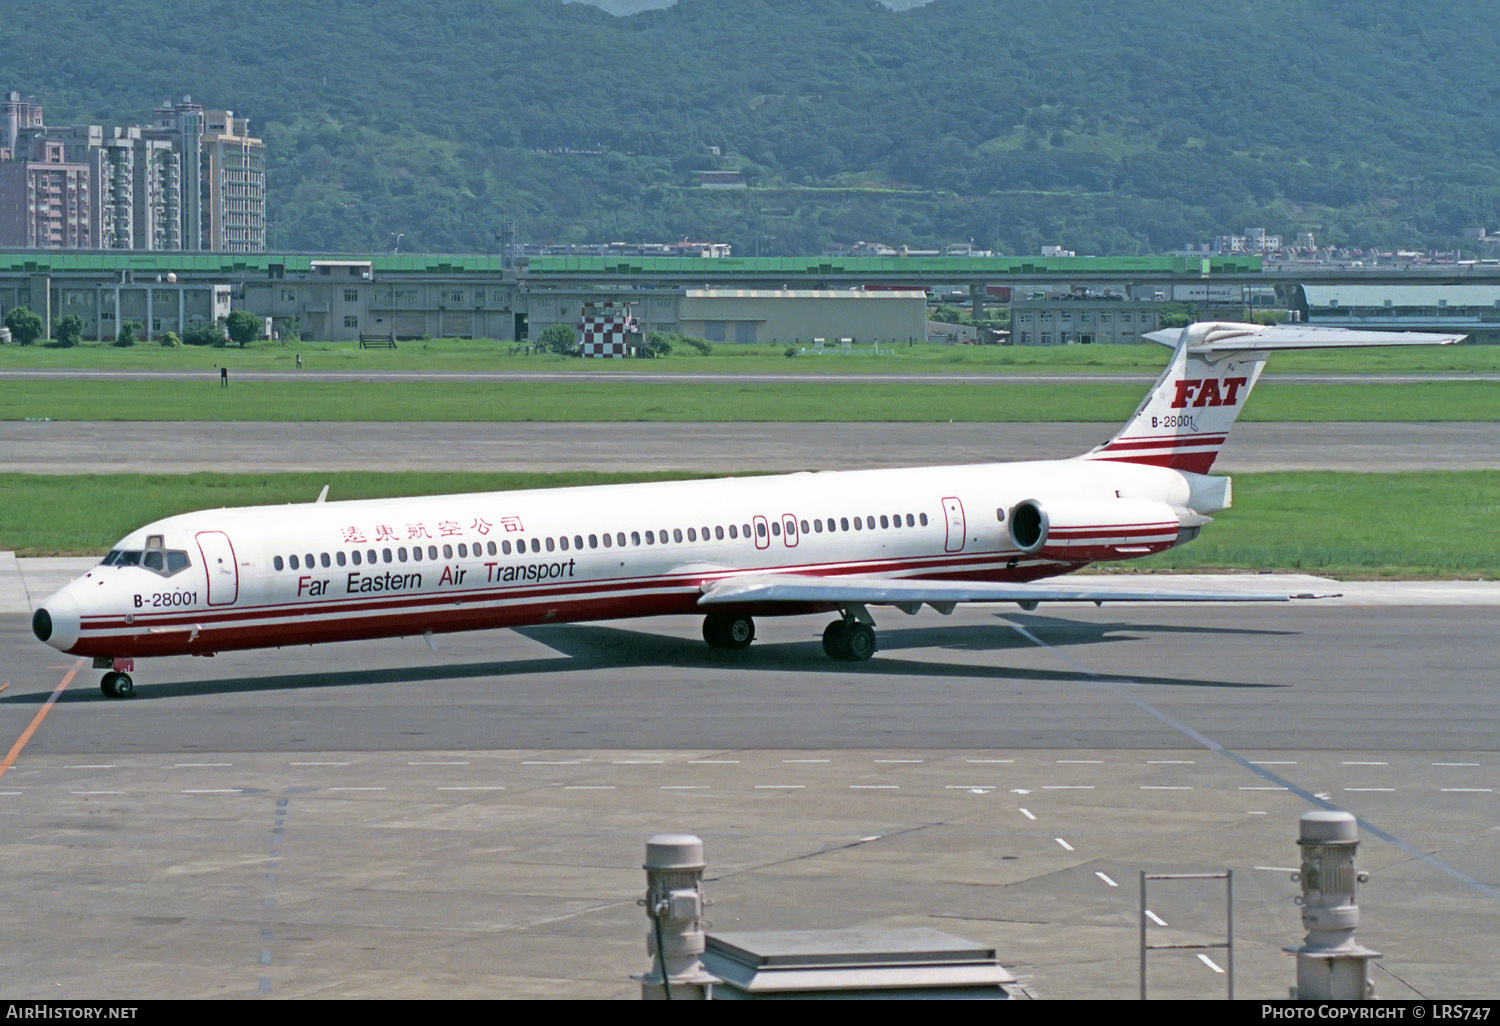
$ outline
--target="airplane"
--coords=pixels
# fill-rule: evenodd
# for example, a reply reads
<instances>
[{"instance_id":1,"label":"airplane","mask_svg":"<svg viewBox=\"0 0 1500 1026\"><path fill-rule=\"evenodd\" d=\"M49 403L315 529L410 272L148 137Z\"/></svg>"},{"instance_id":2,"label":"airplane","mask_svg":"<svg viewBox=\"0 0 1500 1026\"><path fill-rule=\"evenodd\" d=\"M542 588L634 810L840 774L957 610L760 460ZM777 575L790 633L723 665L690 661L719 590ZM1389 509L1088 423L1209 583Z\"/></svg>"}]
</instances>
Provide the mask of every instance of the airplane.
<instances>
[{"instance_id":1,"label":"airplane","mask_svg":"<svg viewBox=\"0 0 1500 1026\"><path fill-rule=\"evenodd\" d=\"M308 503L199 511L161 519L128 534L94 568L47 599L32 617L35 637L62 652L93 658L106 697L131 697L134 659L418 635L569 622L701 612L703 640L717 650L743 650L755 640L755 617L835 612L821 639L828 657L845 661L867 661L878 648L870 606L888 606L914 615L924 604L946 615L960 602L1015 602L1029 610L1041 602L1287 601L1309 595L1047 581L1097 562L1137 559L1186 543L1231 503L1231 479L1208 474L1272 351L1458 342L1464 335L1210 322L1145 335L1174 349L1169 363L1133 416L1112 438L1080 456L1063 460L834 472L350 501Z\"/></svg>"}]
</instances>

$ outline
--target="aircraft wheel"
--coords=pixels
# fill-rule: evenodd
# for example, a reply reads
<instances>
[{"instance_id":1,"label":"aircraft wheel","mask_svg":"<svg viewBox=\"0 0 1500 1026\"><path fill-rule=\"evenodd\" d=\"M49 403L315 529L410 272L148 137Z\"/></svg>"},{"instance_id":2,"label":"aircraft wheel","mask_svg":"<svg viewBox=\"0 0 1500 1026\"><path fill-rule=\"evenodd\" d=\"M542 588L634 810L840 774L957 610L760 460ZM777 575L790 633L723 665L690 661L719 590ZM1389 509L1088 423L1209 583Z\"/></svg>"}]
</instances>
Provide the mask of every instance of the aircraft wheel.
<instances>
[{"instance_id":1,"label":"aircraft wheel","mask_svg":"<svg viewBox=\"0 0 1500 1026\"><path fill-rule=\"evenodd\" d=\"M112 672L105 675L101 681L101 690L105 696L112 698L132 698L134 693L133 681L128 674L120 672Z\"/></svg>"},{"instance_id":2,"label":"aircraft wheel","mask_svg":"<svg viewBox=\"0 0 1500 1026\"><path fill-rule=\"evenodd\" d=\"M877 649L876 633L872 627L860 622L847 625L843 646L851 661L865 661L871 658Z\"/></svg>"},{"instance_id":3,"label":"aircraft wheel","mask_svg":"<svg viewBox=\"0 0 1500 1026\"><path fill-rule=\"evenodd\" d=\"M748 647L753 641L755 636L754 623L751 617L726 614L714 614L705 617L703 628L703 637L710 647L728 650L741 650Z\"/></svg>"},{"instance_id":4,"label":"aircraft wheel","mask_svg":"<svg viewBox=\"0 0 1500 1026\"><path fill-rule=\"evenodd\" d=\"M840 661L848 661L852 659L852 654L847 647L848 632L846 623L841 620L836 620L828 625L823 634L822 642L825 652L830 658Z\"/></svg>"}]
</instances>

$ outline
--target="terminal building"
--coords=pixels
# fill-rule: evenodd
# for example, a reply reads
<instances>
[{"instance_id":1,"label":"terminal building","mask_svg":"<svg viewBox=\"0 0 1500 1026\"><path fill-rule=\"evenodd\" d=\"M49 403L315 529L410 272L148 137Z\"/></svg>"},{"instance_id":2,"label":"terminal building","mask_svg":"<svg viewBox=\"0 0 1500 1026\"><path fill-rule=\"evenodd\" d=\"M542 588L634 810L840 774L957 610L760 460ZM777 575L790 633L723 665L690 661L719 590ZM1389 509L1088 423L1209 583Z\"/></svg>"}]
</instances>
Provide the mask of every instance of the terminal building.
<instances>
[{"instance_id":1,"label":"terminal building","mask_svg":"<svg viewBox=\"0 0 1500 1026\"><path fill-rule=\"evenodd\" d=\"M1415 331L1460 332L1468 334L1473 342L1500 343L1500 285L1445 285L1302 285L1294 288L1293 309L1302 320L1314 325Z\"/></svg>"},{"instance_id":2,"label":"terminal building","mask_svg":"<svg viewBox=\"0 0 1500 1026\"><path fill-rule=\"evenodd\" d=\"M536 339L551 323L579 327L586 307L608 302L628 304L641 331L689 334L726 344L793 344L848 339L859 344L920 341L925 335L926 293L918 288L868 290L854 287L760 289L537 282L515 274L500 257L395 255L365 258L300 255L169 253L77 253L0 251L0 316L17 305L31 308L49 326L67 313L80 316L85 340L111 341L123 321L140 323L144 341L244 308L308 339L333 341L486 338L509 342Z\"/></svg>"}]
</instances>

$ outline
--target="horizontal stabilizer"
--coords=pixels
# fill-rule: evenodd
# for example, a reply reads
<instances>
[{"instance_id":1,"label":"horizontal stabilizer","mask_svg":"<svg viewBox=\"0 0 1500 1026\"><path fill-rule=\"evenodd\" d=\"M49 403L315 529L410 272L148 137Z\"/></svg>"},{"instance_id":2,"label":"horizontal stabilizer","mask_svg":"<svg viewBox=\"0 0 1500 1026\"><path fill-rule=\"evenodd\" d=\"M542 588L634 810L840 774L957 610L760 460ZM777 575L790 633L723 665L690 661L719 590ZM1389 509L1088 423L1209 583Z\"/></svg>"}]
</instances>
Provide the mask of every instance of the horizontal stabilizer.
<instances>
[{"instance_id":1,"label":"horizontal stabilizer","mask_svg":"<svg viewBox=\"0 0 1500 1026\"><path fill-rule=\"evenodd\" d=\"M1186 589L1160 585L1151 587L1056 583L947 582L906 578L872 577L831 578L792 574L742 576L705 583L698 605L708 605L771 602L804 603L854 603L896 605L971 602L1166 602L1263 602L1327 596L1256 591Z\"/></svg>"},{"instance_id":2,"label":"horizontal stabilizer","mask_svg":"<svg viewBox=\"0 0 1500 1026\"><path fill-rule=\"evenodd\" d=\"M1179 329L1173 328L1147 333L1141 337L1175 348L1187 337L1189 354L1204 355L1257 351L1262 352L1312 349L1415 345L1440 345L1457 343L1467 336L1460 334L1451 334L1370 330L1350 328L1310 326L1306 324L1282 324L1266 326L1231 322L1204 322Z\"/></svg>"}]
</instances>

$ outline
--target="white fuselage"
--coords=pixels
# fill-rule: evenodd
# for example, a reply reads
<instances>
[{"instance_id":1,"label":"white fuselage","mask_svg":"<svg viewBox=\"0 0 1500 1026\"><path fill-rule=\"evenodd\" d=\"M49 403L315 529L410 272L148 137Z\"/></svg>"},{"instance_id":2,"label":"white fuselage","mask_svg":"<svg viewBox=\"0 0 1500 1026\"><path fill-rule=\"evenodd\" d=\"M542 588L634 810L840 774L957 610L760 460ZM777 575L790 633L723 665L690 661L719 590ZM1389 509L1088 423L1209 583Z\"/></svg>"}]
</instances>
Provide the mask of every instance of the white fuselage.
<instances>
[{"instance_id":1,"label":"white fuselage","mask_svg":"<svg viewBox=\"0 0 1500 1026\"><path fill-rule=\"evenodd\" d=\"M47 601L51 645L64 651L103 658L206 653L236 649L693 611L706 583L742 575L880 576L947 580L1026 581L1067 572L1098 558L1129 558L1165 549L1179 541L1175 512L1199 507L1203 477L1162 467L1088 460L1059 461L824 473L303 504L201 511L167 518L132 532L113 551L130 554L160 550L187 554L188 565L168 575L142 565L100 565ZM1080 540L1075 548L1026 553L1015 543L1004 517L1024 499L1083 512L1067 527ZM1130 507L1129 499L1169 512L1162 516L1111 521L1090 511ZM830 605L757 605L761 614L810 612Z\"/></svg>"}]
</instances>

